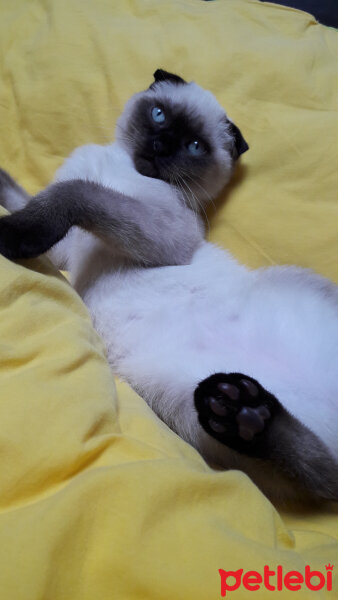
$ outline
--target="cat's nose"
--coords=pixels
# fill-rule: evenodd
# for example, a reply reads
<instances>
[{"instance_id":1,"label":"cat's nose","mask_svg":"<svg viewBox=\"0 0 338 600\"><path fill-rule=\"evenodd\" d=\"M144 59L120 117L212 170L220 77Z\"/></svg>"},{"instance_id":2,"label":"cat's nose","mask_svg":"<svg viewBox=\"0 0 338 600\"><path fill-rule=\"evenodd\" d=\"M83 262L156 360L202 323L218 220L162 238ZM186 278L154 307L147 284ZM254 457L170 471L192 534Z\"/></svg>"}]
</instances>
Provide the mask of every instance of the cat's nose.
<instances>
[{"instance_id":1,"label":"cat's nose","mask_svg":"<svg viewBox=\"0 0 338 600\"><path fill-rule=\"evenodd\" d=\"M175 141L173 136L166 133L164 133L160 136L156 137L153 141L153 151L155 155L160 156L169 156L174 150L175 145Z\"/></svg>"}]
</instances>

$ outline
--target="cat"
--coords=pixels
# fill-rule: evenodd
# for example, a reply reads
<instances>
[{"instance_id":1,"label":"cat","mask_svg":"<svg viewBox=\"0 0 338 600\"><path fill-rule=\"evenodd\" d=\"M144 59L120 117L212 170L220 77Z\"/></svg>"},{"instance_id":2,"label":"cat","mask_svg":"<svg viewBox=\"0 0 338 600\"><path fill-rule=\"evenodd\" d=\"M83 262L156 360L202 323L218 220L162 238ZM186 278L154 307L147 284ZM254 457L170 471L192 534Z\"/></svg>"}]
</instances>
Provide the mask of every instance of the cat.
<instances>
[{"instance_id":1,"label":"cat","mask_svg":"<svg viewBox=\"0 0 338 600\"><path fill-rule=\"evenodd\" d=\"M159 68L149 88L131 97L117 123L115 143L105 146L89 145L76 149L60 168L52 184L32 198L3 170L0 174L0 201L13 213L0 219L0 253L11 259L35 257L46 251L58 267L69 270L72 284L88 306L95 327L105 341L108 359L114 373L130 384L169 427L197 449L209 464L218 468L243 470L274 502L298 498L338 500L338 289L333 283L309 270L281 265L252 271L237 262L228 252L206 241L202 212L230 180L239 156L249 148L238 127L232 122L211 92Z\"/></svg>"}]
</instances>

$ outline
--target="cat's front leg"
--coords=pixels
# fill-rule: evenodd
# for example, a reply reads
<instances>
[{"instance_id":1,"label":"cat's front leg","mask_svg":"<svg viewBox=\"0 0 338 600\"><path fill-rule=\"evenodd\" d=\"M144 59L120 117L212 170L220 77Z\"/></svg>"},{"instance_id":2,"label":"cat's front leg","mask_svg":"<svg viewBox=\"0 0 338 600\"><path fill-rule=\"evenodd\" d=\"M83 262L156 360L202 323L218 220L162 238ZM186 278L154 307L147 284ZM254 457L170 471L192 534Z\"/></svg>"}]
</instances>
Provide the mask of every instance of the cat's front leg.
<instances>
[{"instance_id":1,"label":"cat's front leg","mask_svg":"<svg viewBox=\"0 0 338 600\"><path fill-rule=\"evenodd\" d=\"M316 435L286 410L274 395L270 393L254 379L241 373L217 373L203 380L196 388L194 398L200 424L209 435L225 446L234 450L240 454L265 461L277 469L290 480L290 485L295 484L314 496L338 501L338 464L325 445Z\"/></svg>"},{"instance_id":2,"label":"cat's front leg","mask_svg":"<svg viewBox=\"0 0 338 600\"><path fill-rule=\"evenodd\" d=\"M203 228L200 221L193 212L179 202L149 201L128 196L105 186L86 180L78 179L53 183L30 200L26 206L13 214L0 218L0 253L11 259L34 258L46 252L66 236L71 227L77 226L95 235L104 241L107 248L111 247L114 254L119 254L140 266L155 266L188 264L203 239Z\"/></svg>"}]
</instances>

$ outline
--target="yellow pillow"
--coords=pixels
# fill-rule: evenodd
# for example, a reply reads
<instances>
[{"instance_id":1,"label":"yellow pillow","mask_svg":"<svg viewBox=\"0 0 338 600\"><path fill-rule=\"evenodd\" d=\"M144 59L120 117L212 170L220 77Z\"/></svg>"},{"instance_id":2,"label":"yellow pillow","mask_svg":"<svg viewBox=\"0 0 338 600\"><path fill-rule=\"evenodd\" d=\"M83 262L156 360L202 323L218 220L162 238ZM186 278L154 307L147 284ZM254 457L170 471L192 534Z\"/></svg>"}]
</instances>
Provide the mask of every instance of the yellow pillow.
<instances>
[{"instance_id":1,"label":"yellow pillow","mask_svg":"<svg viewBox=\"0 0 338 600\"><path fill-rule=\"evenodd\" d=\"M221 597L221 579L217 569L263 572L265 565L304 572L306 564L327 576L325 566L337 557L337 512L333 507L277 512L242 472L213 473L194 450L174 435L126 385L118 384L119 400L100 340L93 330L85 307L63 278L43 259L15 264L0 258L0 340L1 358L0 443L2 468L0 472L0 586L2 598L62 600L181 598L207 599ZM154 68L164 67L213 90L251 144L217 214L210 216L210 238L229 247L240 259L253 266L279 262L295 262L337 279L335 257L336 245L337 73L338 33L317 24L309 15L274 5L247 0L204 2L197 0L136 0L129 2L66 0L34 1L1 2L0 37L0 163L33 193L49 182L56 168L75 146L88 142L106 143L112 138L114 123L129 95L149 85ZM241 581L237 598L252 597ZM262 583L258 598L270 598L270 593ZM310 598L304 583L296 598ZM321 597L333 598L324 585Z\"/></svg>"}]
</instances>

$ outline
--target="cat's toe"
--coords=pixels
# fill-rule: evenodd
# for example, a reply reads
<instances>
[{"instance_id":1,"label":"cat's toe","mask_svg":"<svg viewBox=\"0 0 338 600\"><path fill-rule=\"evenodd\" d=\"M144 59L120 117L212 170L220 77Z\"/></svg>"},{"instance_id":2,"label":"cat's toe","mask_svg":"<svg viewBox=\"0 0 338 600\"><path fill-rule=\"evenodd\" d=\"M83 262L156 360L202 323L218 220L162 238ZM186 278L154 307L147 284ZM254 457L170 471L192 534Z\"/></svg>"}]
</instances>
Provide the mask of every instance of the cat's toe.
<instances>
[{"instance_id":1,"label":"cat's toe","mask_svg":"<svg viewBox=\"0 0 338 600\"><path fill-rule=\"evenodd\" d=\"M235 385L229 383L221 382L217 384L217 388L223 395L229 399L236 401L238 400L240 395L240 391L238 387Z\"/></svg>"},{"instance_id":2,"label":"cat's toe","mask_svg":"<svg viewBox=\"0 0 338 600\"><path fill-rule=\"evenodd\" d=\"M255 383L247 378L242 378L241 380L240 378L240 383L245 387L248 393L251 397L257 397L259 393L259 389L258 384Z\"/></svg>"},{"instance_id":3,"label":"cat's toe","mask_svg":"<svg viewBox=\"0 0 338 600\"><path fill-rule=\"evenodd\" d=\"M217 420L211 418L208 422L210 428L216 433L221 434L225 433L227 428L226 425Z\"/></svg>"},{"instance_id":4,"label":"cat's toe","mask_svg":"<svg viewBox=\"0 0 338 600\"><path fill-rule=\"evenodd\" d=\"M210 407L210 409L215 415L220 416L225 416L228 414L228 410L229 410L226 406L222 401L222 399L217 399L213 397L210 397L206 399L206 400Z\"/></svg>"},{"instance_id":5,"label":"cat's toe","mask_svg":"<svg viewBox=\"0 0 338 600\"><path fill-rule=\"evenodd\" d=\"M262 405L256 408L244 406L236 416L236 420L238 424L238 430L239 436L243 439L248 441L253 439L253 438L257 433L261 433L264 429L265 425L265 421L271 417L271 413L266 406Z\"/></svg>"}]
</instances>

